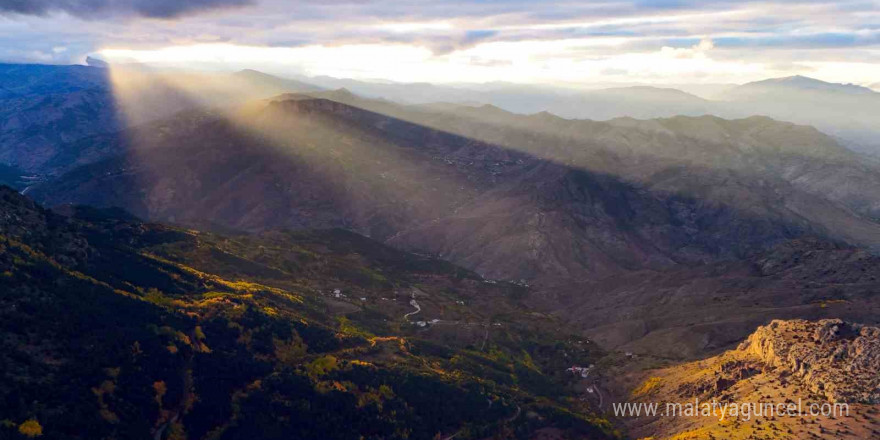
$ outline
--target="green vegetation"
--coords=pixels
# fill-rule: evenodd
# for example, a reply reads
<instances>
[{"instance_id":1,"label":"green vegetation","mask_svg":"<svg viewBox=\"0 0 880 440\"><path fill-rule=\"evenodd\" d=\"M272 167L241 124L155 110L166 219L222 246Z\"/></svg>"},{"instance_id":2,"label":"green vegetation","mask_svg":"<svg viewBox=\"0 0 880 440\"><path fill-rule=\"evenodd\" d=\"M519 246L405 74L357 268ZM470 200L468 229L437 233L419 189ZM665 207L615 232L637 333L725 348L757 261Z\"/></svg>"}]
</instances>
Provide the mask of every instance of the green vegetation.
<instances>
[{"instance_id":1,"label":"green vegetation","mask_svg":"<svg viewBox=\"0 0 880 440\"><path fill-rule=\"evenodd\" d=\"M33 206L12 191L0 192L0 209L13 214L0 220L0 362L4 384L0 389L0 439L30 437L54 439L79 438L247 439L262 438L417 439L458 434L456 438L524 437L540 427L555 426L575 436L610 437L614 432L585 408L573 408L563 369L572 362L587 364L599 354L561 331L558 323L531 315L512 297L523 288L502 283L489 285L473 274L444 262L404 254L345 231L292 232L230 237L137 223L124 216L91 210L70 220ZM432 329L416 327L402 317L416 291L424 308L449 321ZM484 315L487 301L504 315Z\"/></svg>"}]
</instances>

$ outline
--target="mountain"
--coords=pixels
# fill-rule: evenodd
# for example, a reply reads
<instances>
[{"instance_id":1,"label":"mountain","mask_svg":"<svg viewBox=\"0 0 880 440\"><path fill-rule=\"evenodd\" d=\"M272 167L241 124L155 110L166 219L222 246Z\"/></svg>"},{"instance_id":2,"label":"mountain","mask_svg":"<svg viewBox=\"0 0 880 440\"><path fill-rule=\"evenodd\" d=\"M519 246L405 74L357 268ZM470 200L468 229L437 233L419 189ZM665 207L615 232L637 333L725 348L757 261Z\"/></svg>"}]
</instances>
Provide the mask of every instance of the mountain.
<instances>
[{"instance_id":1,"label":"mountain","mask_svg":"<svg viewBox=\"0 0 880 440\"><path fill-rule=\"evenodd\" d=\"M323 99L282 99L228 122L223 115L196 112L95 143L127 154L75 170L49 184L36 187L31 194L51 206L71 202L123 207L143 217L190 223L207 219L233 229L261 230L285 227L346 227L409 249L441 254L494 278L538 280L545 277L573 279L595 278L638 267L664 268L683 263L733 257L784 238L811 231L871 245L875 239L877 202L860 195L864 184L878 181L876 170L858 168L856 159L820 133L766 120L676 119L649 124L568 122L534 116L512 128L518 116L503 112L495 114L511 125L484 122L463 112L455 115L427 115L438 120L419 124ZM834 159L860 177L858 185L842 185L840 174L826 171ZM495 218L491 234L462 224L480 218ZM814 149L815 160L802 145L800 156L786 151L788 138ZM849 204L852 208L817 211L815 207L828 202ZM822 199L832 184L840 199ZM460 135L437 129L458 124ZM534 242L540 217L544 223L540 241ZM703 191L707 182L719 182L714 191ZM791 181L775 175L785 169ZM724 179L736 181L736 185L722 185ZM761 158L764 170L753 168ZM754 182L756 173L767 181Z\"/></svg>"},{"instance_id":2,"label":"mountain","mask_svg":"<svg viewBox=\"0 0 880 440\"><path fill-rule=\"evenodd\" d=\"M107 71L91 67L76 65L59 66L55 65L23 64L0 64L0 88L3 92L0 98L22 97L75 92L106 87L107 83Z\"/></svg>"},{"instance_id":3,"label":"mountain","mask_svg":"<svg viewBox=\"0 0 880 440\"><path fill-rule=\"evenodd\" d=\"M68 206L61 215L41 208L9 188L0 187L0 300L3 387L0 392L3 437L14 436L14 429L37 428L49 439L78 437L165 438L426 438L455 435L479 437L514 433L527 436L539 429L574 438L611 438L610 424L573 396L565 369L573 362L586 365L602 354L586 339L566 334L557 321L532 312L521 304L524 288L506 283L488 283L472 272L438 260L403 253L341 229L225 236L140 222L121 211Z\"/></svg>"},{"instance_id":4,"label":"mountain","mask_svg":"<svg viewBox=\"0 0 880 440\"><path fill-rule=\"evenodd\" d=\"M845 145L860 153L880 154L880 134L877 130L878 93L857 85L831 83L801 76L763 80L738 86L716 86L705 88L681 85L676 89L644 86L618 87L589 90L502 83L448 86L427 84L405 84L386 82L371 82L324 77L302 78L329 89L345 88L365 97L386 99L407 104L427 104L439 102L464 104L469 103L490 104L511 112L530 114L544 111L566 118L605 120L621 117L648 119L681 115L693 116L712 115L727 118L744 118L755 115L762 115L789 122L814 126L831 135L841 137ZM682 92L686 90L703 91L711 100Z\"/></svg>"},{"instance_id":5,"label":"mountain","mask_svg":"<svg viewBox=\"0 0 880 440\"><path fill-rule=\"evenodd\" d=\"M250 100L265 98L286 92L316 91L318 87L248 71L232 75L152 72L141 67L121 66L112 67L0 64L0 163L20 168L28 172L43 175L59 171L49 165L62 146L75 143L94 135L116 132L127 127L170 117L176 112L198 108L238 105Z\"/></svg>"},{"instance_id":6,"label":"mountain","mask_svg":"<svg viewBox=\"0 0 880 440\"><path fill-rule=\"evenodd\" d=\"M235 87L244 93L223 92L224 77L178 77L166 89L182 97L193 95L187 84L199 81L198 91L220 90L192 103L193 109L128 129L56 144L39 167L48 174L27 183L27 194L50 206L77 203L124 208L141 217L210 229L260 232L280 228L345 228L405 250L444 257L492 279L516 280L536 287L534 302L544 310L571 315L586 332L607 344L688 357L729 344L785 308L795 317L814 317L817 299L830 295L832 282L822 283L814 297L793 294L808 284L781 287L779 300L764 310L754 310L744 301L726 336L713 330L725 305L702 302L740 283L758 283L754 297L785 281L755 275L752 268L770 251L793 240L816 240L816 248L873 249L880 244L877 221L880 211L878 167L813 128L757 117L729 120L708 116L642 120L619 118L603 122L564 119L546 112L520 116L493 106L458 105L410 106L361 97L347 90L287 94L237 107L203 104L235 101L260 87ZM706 314L681 314L688 307L648 305L644 298L673 294L677 290L687 292L680 300ZM651 344L652 338L670 339L687 334L689 324L701 326L683 345ZM640 283L659 283L670 286L648 293ZM871 300L859 297L852 302L871 311ZM632 88L629 93L655 93Z\"/></svg>"},{"instance_id":7,"label":"mountain","mask_svg":"<svg viewBox=\"0 0 880 440\"><path fill-rule=\"evenodd\" d=\"M116 131L122 127L116 113L116 105L112 97L106 70L82 66L4 65L0 66L0 148L0 163L14 166L30 172L40 172L43 163L53 155L59 145L95 134Z\"/></svg>"},{"instance_id":8,"label":"mountain","mask_svg":"<svg viewBox=\"0 0 880 440\"><path fill-rule=\"evenodd\" d=\"M609 88L598 90L584 90L505 83L451 86L422 83L406 83L372 82L324 77L304 78L329 89L344 88L367 98L385 99L405 104L417 105L441 102L490 104L512 112L528 114L546 111L563 117L602 120L625 116L641 118L651 118L681 115L699 115L711 113L711 103L699 97L674 89L643 86Z\"/></svg>"},{"instance_id":9,"label":"mountain","mask_svg":"<svg viewBox=\"0 0 880 440\"><path fill-rule=\"evenodd\" d=\"M742 97L742 94L752 94L775 93L786 90L791 91L810 91L831 93L861 95L870 95L874 93L870 88L851 84L847 84L831 83L799 75L790 77L768 79L760 81L748 83L738 87L730 92L729 98Z\"/></svg>"},{"instance_id":10,"label":"mountain","mask_svg":"<svg viewBox=\"0 0 880 440\"><path fill-rule=\"evenodd\" d=\"M568 120L547 114L515 115L496 108L458 107L447 113L365 99L344 90L306 95L285 95L235 113L197 111L90 141L105 151L106 157L34 186L28 193L51 207L71 203L124 208L141 217L220 230L264 231L285 228L346 228L407 251L439 256L491 278L532 285L531 305L574 321L575 326L606 345L677 357L691 357L729 345L771 317L853 317L871 323L876 301L868 294L877 282L869 278L822 279L818 265L802 271L804 279L763 273L761 261L777 258L778 247L797 243L800 254L820 253L832 260L858 255L861 262L878 243L878 192L864 189L880 185L877 168L814 129L759 117L740 120L682 117L645 121L621 119L604 122ZM826 299L847 300L839 306L823 308ZM864 263L854 263L843 272L858 274ZM74 148L66 162L87 149ZM835 291L843 284L849 289L845 296Z\"/></svg>"},{"instance_id":11,"label":"mountain","mask_svg":"<svg viewBox=\"0 0 880 440\"><path fill-rule=\"evenodd\" d=\"M606 120L625 116L644 119L682 115L696 116L712 113L712 103L696 96L674 89L643 86L623 87L584 91L560 89L550 90L525 88L521 86L493 89L477 95L482 101L512 112L528 114L544 111L567 118Z\"/></svg>"},{"instance_id":12,"label":"mountain","mask_svg":"<svg viewBox=\"0 0 880 440\"><path fill-rule=\"evenodd\" d=\"M850 84L830 83L800 76L748 83L732 89L721 97L726 102L728 114L749 115L757 113L797 123L812 125L829 134L839 136L863 146L859 151L875 154L879 151L880 139L880 116L880 94L868 88Z\"/></svg>"},{"instance_id":13,"label":"mountain","mask_svg":"<svg viewBox=\"0 0 880 440\"><path fill-rule=\"evenodd\" d=\"M745 179L740 189L754 186L747 179L772 179L758 185L779 186L775 191L797 190L826 198L847 208L828 210L832 217L852 211L870 222L877 218L878 200L863 196L862 184L877 185L877 166L844 148L833 139L809 127L777 122L768 118L754 117L733 121L707 116L697 118L679 117L646 121L622 118L606 122L568 120L546 113L525 116L513 114L491 106L473 107L463 106L446 109L405 108L385 102L365 100L349 94L326 97L432 128L453 133L493 145L502 145L513 151L526 152L540 158L586 170L611 175L665 192L708 198L735 206L749 198L770 196L737 194L724 190L708 193L700 189L722 177L714 172L730 173L733 179ZM844 218L818 220L815 199L813 205L800 207L795 217L808 216L832 230L848 229L864 243L874 243L873 226L847 228ZM789 194L789 204L800 197ZM760 188L754 187L747 191L762 192ZM750 211L755 205L742 206Z\"/></svg>"}]
</instances>

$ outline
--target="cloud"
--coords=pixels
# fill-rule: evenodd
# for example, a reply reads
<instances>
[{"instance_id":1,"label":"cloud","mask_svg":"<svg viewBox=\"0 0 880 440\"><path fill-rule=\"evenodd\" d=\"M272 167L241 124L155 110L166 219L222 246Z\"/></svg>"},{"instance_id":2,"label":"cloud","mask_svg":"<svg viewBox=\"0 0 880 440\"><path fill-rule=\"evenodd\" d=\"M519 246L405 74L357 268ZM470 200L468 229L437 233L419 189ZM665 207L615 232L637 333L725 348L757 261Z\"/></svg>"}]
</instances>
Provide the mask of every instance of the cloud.
<instances>
[{"instance_id":1,"label":"cloud","mask_svg":"<svg viewBox=\"0 0 880 440\"><path fill-rule=\"evenodd\" d=\"M721 0L710 2L691 0L606 0L599 2L548 0L538 6L530 0L63 0L0 0L0 61L78 62L106 48L145 51L213 43L257 49L306 49L272 53L264 69L290 59L283 71L378 77L388 74L402 80L420 81L439 77L452 80L468 72L481 81L512 77L524 81L584 81L603 76L645 81L674 80L689 73L711 76L713 81L743 81L819 69L832 80L877 82L872 76L880 65L880 0ZM237 58L248 54L234 50L214 53L216 69L231 68ZM375 57L344 65L329 63L325 57L358 55L366 52ZM219 8L247 6L228 14L203 13ZM854 69L832 68L830 63L875 67ZM380 54L391 71L376 70ZM399 69L401 57L411 57L410 64ZM234 67L246 67L255 60L246 58ZM142 19L146 18L175 18L171 20Z\"/></svg>"},{"instance_id":2,"label":"cloud","mask_svg":"<svg viewBox=\"0 0 880 440\"><path fill-rule=\"evenodd\" d=\"M56 12L64 12L81 18L96 18L109 16L130 15L153 18L173 18L185 15L216 9L232 7L239 7L253 4L255 0L3 0L0 4L0 13L6 13L43 16Z\"/></svg>"}]
</instances>

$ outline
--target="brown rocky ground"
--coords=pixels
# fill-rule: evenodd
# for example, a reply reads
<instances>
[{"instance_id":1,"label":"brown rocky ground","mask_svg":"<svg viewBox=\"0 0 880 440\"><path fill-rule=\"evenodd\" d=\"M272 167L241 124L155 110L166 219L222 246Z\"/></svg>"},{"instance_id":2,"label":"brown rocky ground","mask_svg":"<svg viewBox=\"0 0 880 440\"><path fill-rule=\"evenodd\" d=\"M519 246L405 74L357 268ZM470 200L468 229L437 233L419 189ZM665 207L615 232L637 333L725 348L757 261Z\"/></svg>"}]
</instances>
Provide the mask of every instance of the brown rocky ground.
<instances>
[{"instance_id":1,"label":"brown rocky ground","mask_svg":"<svg viewBox=\"0 0 880 440\"><path fill-rule=\"evenodd\" d=\"M651 363L646 359L636 360L620 369L624 372L607 386L617 394L610 400L619 402L660 403L658 414L663 412L667 403L687 404L693 402L727 404L725 412L719 407L707 415L620 417L620 421L632 438L677 439L864 439L880 437L880 406L878 402L878 363L880 359L880 329L837 320L806 321L802 320L776 321L760 327L736 349L708 359L664 368L638 369ZM772 414L765 410L762 416L735 415L730 409L730 403L762 403L799 405L804 416ZM838 414L812 416L809 404L828 405L819 409Z\"/></svg>"}]
</instances>

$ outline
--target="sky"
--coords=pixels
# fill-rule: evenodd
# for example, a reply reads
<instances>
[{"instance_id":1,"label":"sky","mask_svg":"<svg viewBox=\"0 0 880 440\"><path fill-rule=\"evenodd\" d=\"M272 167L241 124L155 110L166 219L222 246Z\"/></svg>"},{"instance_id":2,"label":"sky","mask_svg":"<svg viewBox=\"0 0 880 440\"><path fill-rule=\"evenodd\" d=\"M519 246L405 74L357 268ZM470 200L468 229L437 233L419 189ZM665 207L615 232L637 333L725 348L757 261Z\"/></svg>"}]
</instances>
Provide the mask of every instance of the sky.
<instances>
[{"instance_id":1,"label":"sky","mask_svg":"<svg viewBox=\"0 0 880 440\"><path fill-rule=\"evenodd\" d=\"M0 57L1 61L58 64L83 63L87 55L115 62L140 62L159 67L230 71L251 68L282 75L323 75L360 79L442 83L505 82L578 86L597 83L694 84L740 83L774 77L803 75L833 82L873 85L880 82L880 1L844 0L739 1L637 0L576 1L566 0L397 0L0 0Z\"/></svg>"}]
</instances>

